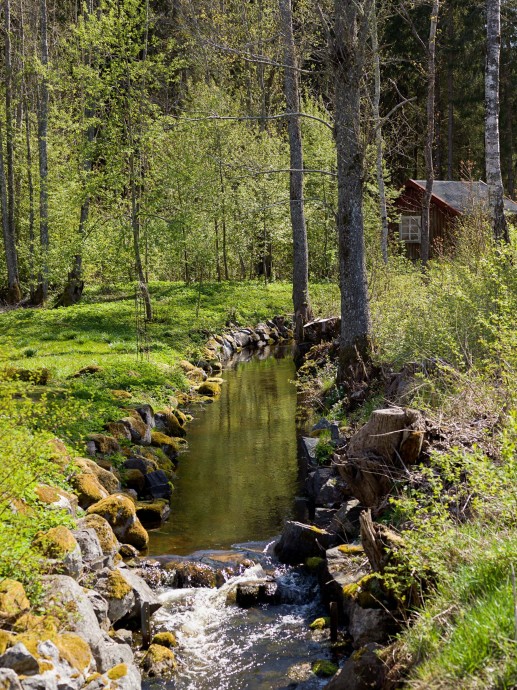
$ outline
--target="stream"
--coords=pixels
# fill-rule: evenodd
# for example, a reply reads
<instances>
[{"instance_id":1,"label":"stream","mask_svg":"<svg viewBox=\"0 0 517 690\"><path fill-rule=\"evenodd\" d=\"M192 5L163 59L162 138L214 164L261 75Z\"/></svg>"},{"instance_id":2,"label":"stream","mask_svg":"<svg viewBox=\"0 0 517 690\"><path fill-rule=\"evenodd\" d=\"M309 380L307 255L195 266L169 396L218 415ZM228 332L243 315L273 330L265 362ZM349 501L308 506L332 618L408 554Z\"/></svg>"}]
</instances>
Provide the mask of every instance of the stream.
<instances>
[{"instance_id":1,"label":"stream","mask_svg":"<svg viewBox=\"0 0 517 690\"><path fill-rule=\"evenodd\" d=\"M171 630L179 640L176 652L179 670L172 680L147 680L142 686L147 690L264 690L300 688L306 690L323 687L326 683L310 672L311 661L329 657L328 644L324 646L310 630L309 625L316 617L327 614L320 600L316 579L304 570L279 565L271 556L273 539L281 532L284 521L292 516L295 496L300 493L300 466L297 453L296 388L291 382L295 374L290 348L277 348L271 352L267 349L254 355L242 353L224 372L222 396L214 404L196 408L188 432L189 451L181 456L169 520L159 529L151 532L150 556L178 555L209 563L244 562L240 574L229 578L221 588L161 588L158 592L164 606L152 617L155 630ZM227 603L239 582L262 579L266 574L275 577L280 593L280 603L259 605L246 609Z\"/></svg>"}]
</instances>

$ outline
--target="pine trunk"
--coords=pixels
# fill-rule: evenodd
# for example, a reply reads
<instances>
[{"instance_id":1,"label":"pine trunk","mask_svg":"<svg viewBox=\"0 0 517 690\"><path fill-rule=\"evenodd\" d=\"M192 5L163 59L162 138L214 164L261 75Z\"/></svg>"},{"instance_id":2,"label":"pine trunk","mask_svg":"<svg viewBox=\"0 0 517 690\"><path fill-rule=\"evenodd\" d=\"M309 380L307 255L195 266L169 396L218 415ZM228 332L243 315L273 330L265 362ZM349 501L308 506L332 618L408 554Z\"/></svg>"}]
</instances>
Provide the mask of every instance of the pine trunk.
<instances>
[{"instance_id":1,"label":"pine trunk","mask_svg":"<svg viewBox=\"0 0 517 690\"><path fill-rule=\"evenodd\" d=\"M355 3L347 0L335 0L335 42L333 48L333 57L335 73L335 130L337 157L338 191L337 225L339 249L341 307L341 329L338 380L345 383L350 377L350 367L369 356L370 317L368 300L363 219L363 163L364 155L361 138L360 102L365 46L367 39L369 9L371 4L368 0L359 0Z\"/></svg>"},{"instance_id":2,"label":"pine trunk","mask_svg":"<svg viewBox=\"0 0 517 690\"><path fill-rule=\"evenodd\" d=\"M487 20L487 41L485 87L485 142L486 174L488 189L489 211L495 240L509 242L509 235L508 228L504 214L504 199L501 169L499 127L499 87L501 36L500 0L487 0L486 4Z\"/></svg>"},{"instance_id":3,"label":"pine trunk","mask_svg":"<svg viewBox=\"0 0 517 690\"><path fill-rule=\"evenodd\" d=\"M303 341L303 325L312 319L312 311L309 297L308 274L308 250L307 233L304 206L303 179L303 154L300 119L297 114L300 108L297 65L294 40L292 9L291 0L279 0L281 23L284 45L284 88L288 118L288 125L290 156L290 207L293 241L293 301L296 342Z\"/></svg>"},{"instance_id":4,"label":"pine trunk","mask_svg":"<svg viewBox=\"0 0 517 690\"><path fill-rule=\"evenodd\" d=\"M40 0L40 30L41 52L40 57L43 73L41 78L38 105L38 141L39 163L39 183L40 187L39 198L40 227L41 264L38 280L38 286L35 293L34 300L37 304L45 301L48 295L48 252L49 242L48 219L48 166L47 145L48 123L48 104L49 96L46 70L48 66L47 10L46 0Z\"/></svg>"}]
</instances>

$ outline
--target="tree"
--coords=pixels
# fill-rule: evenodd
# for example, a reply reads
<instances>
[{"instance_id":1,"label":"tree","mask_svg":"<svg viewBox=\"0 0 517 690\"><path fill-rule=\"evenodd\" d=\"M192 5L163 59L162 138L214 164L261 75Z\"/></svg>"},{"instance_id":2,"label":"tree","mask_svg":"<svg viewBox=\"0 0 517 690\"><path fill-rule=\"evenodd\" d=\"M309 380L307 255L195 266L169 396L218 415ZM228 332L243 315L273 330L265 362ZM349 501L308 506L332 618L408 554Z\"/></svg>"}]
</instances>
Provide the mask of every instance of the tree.
<instances>
[{"instance_id":1,"label":"tree","mask_svg":"<svg viewBox=\"0 0 517 690\"><path fill-rule=\"evenodd\" d=\"M338 182L338 200L337 225L339 249L341 307L341 326L338 380L344 383L349 376L350 366L357 362L368 358L370 345L370 317L366 274L363 211L363 164L364 156L361 138L361 85L372 0L334 0L335 26L332 50L332 61L335 74L335 129Z\"/></svg>"},{"instance_id":2,"label":"tree","mask_svg":"<svg viewBox=\"0 0 517 690\"><path fill-rule=\"evenodd\" d=\"M487 38L485 84L485 141L486 175L488 189L489 209L494 237L496 241L502 241L509 242L509 232L504 213L504 200L501 168L499 126L499 85L501 37L501 0L486 0Z\"/></svg>"},{"instance_id":3,"label":"tree","mask_svg":"<svg viewBox=\"0 0 517 690\"><path fill-rule=\"evenodd\" d=\"M286 111L289 115L288 124L290 159L290 207L293 241L293 302L295 326L295 337L298 343L303 341L303 327L312 317L308 284L308 253L307 232L304 208L303 177L303 153L299 112L300 106L297 65L294 40L292 9L291 0L279 0L279 4L284 45L284 87L286 102Z\"/></svg>"}]
</instances>

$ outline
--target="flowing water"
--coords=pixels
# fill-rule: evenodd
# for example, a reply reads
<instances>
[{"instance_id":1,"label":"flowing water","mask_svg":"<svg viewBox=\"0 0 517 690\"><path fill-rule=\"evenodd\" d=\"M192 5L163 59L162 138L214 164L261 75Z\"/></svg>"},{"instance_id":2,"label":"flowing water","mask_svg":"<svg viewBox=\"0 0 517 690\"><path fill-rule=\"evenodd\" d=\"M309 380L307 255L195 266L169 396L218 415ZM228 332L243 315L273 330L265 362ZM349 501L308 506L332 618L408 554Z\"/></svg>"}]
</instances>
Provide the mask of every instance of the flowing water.
<instances>
[{"instance_id":1,"label":"flowing water","mask_svg":"<svg viewBox=\"0 0 517 690\"><path fill-rule=\"evenodd\" d=\"M195 418L188 428L189 451L181 457L170 519L161 529L151 532L150 555L177 554L194 554L193 558L229 561L250 558L257 564L232 577L221 588L162 588L159 592L163 605L153 618L154 629L175 631L179 644L176 654L180 670L174 679L145 681L145 689L204 690L266 690L294 688L309 690L322 687L324 683L310 672L310 662L329 656L327 650L315 639L308 626L313 619L324 614L315 579L304 571L281 566L270 557L272 538L281 531L284 520L291 516L294 498L299 490L299 469L295 421L296 389L291 382L295 371L290 352L284 349L252 357L250 361L237 363L225 371L222 397L212 405L194 411ZM240 581L259 579L266 573L275 576L283 603L261 605L246 610L226 603Z\"/></svg>"}]
</instances>

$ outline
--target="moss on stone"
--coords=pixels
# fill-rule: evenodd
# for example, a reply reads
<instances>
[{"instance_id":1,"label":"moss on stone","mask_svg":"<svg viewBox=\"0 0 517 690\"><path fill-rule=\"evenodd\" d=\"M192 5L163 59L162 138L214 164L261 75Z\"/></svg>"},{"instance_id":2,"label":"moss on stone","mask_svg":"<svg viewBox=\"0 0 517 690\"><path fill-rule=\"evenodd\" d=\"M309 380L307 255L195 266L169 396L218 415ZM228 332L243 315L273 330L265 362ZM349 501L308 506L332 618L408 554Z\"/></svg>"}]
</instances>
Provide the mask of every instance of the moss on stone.
<instances>
[{"instance_id":1,"label":"moss on stone","mask_svg":"<svg viewBox=\"0 0 517 690\"><path fill-rule=\"evenodd\" d=\"M138 469L129 469L124 472L123 477L123 482L126 487L136 490L139 494L145 486L145 478L142 472Z\"/></svg>"},{"instance_id":2,"label":"moss on stone","mask_svg":"<svg viewBox=\"0 0 517 690\"><path fill-rule=\"evenodd\" d=\"M7 648L14 644L15 637L9 632L4 630L0 630L0 654L4 654Z\"/></svg>"},{"instance_id":3,"label":"moss on stone","mask_svg":"<svg viewBox=\"0 0 517 690\"><path fill-rule=\"evenodd\" d=\"M338 670L338 666L334 663L328 660L315 660L311 666L313 673L319 677L330 677L336 674Z\"/></svg>"},{"instance_id":4,"label":"moss on stone","mask_svg":"<svg viewBox=\"0 0 517 690\"><path fill-rule=\"evenodd\" d=\"M134 409L133 413L126 417L122 418L121 422L128 428L130 429L132 438L135 435L137 441L139 438L144 438L147 432L147 426L138 413Z\"/></svg>"},{"instance_id":5,"label":"moss on stone","mask_svg":"<svg viewBox=\"0 0 517 690\"><path fill-rule=\"evenodd\" d=\"M19 617L12 626L13 631L18 633L29 632L34 632L42 635L45 633L57 633L59 626L59 621L56 617L51 615L40 616L28 612Z\"/></svg>"},{"instance_id":6,"label":"moss on stone","mask_svg":"<svg viewBox=\"0 0 517 690\"><path fill-rule=\"evenodd\" d=\"M88 440L93 441L98 451L103 454L109 454L116 453L120 451L120 446L117 440L112 436L107 435L103 434L91 434L88 436Z\"/></svg>"},{"instance_id":7,"label":"moss on stone","mask_svg":"<svg viewBox=\"0 0 517 690\"><path fill-rule=\"evenodd\" d=\"M111 668L107 673L107 677L111 680L117 680L122 678L126 676L128 671L127 664L121 663Z\"/></svg>"},{"instance_id":8,"label":"moss on stone","mask_svg":"<svg viewBox=\"0 0 517 690\"><path fill-rule=\"evenodd\" d=\"M68 554L74 551L78 546L77 541L69 529L62 525L52 528L45 532L41 532L37 534L33 543L36 548L44 555L49 558L62 559Z\"/></svg>"},{"instance_id":9,"label":"moss on stone","mask_svg":"<svg viewBox=\"0 0 517 690\"><path fill-rule=\"evenodd\" d=\"M105 555L112 555L118 551L119 543L110 525L105 518L100 515L92 514L85 517L85 525L89 528L95 529L102 550Z\"/></svg>"},{"instance_id":10,"label":"moss on stone","mask_svg":"<svg viewBox=\"0 0 517 690\"><path fill-rule=\"evenodd\" d=\"M142 525L139 520L130 527L127 533L124 541L134 546L140 550L144 550L147 548L149 541L149 537L147 532Z\"/></svg>"},{"instance_id":11,"label":"moss on stone","mask_svg":"<svg viewBox=\"0 0 517 690\"><path fill-rule=\"evenodd\" d=\"M35 488L35 492L39 500L43 503L50 504L54 503L58 501L60 497L56 489L47 485L39 485Z\"/></svg>"},{"instance_id":12,"label":"moss on stone","mask_svg":"<svg viewBox=\"0 0 517 690\"><path fill-rule=\"evenodd\" d=\"M59 650L61 655L70 665L81 673L84 673L90 666L92 662L92 653L88 643L77 634L69 632L58 635L55 643Z\"/></svg>"},{"instance_id":13,"label":"moss on stone","mask_svg":"<svg viewBox=\"0 0 517 690\"><path fill-rule=\"evenodd\" d=\"M312 630L322 630L330 626L330 618L328 617L320 617L316 619L308 626Z\"/></svg>"},{"instance_id":14,"label":"moss on stone","mask_svg":"<svg viewBox=\"0 0 517 690\"><path fill-rule=\"evenodd\" d=\"M85 509L101 500L109 495L105 488L100 483L96 476L93 474L87 474L81 473L73 477L71 481L73 488L77 493L80 506Z\"/></svg>"},{"instance_id":15,"label":"moss on stone","mask_svg":"<svg viewBox=\"0 0 517 690\"><path fill-rule=\"evenodd\" d=\"M364 549L363 549L362 545L356 544L343 544L338 547L338 550L342 553L348 555L356 555L364 553Z\"/></svg>"},{"instance_id":16,"label":"moss on stone","mask_svg":"<svg viewBox=\"0 0 517 690\"><path fill-rule=\"evenodd\" d=\"M106 595L110 598L120 600L132 592L132 588L122 575L118 570L113 570L108 573L106 580Z\"/></svg>"},{"instance_id":17,"label":"moss on stone","mask_svg":"<svg viewBox=\"0 0 517 690\"><path fill-rule=\"evenodd\" d=\"M208 382L208 381L201 384L198 389L198 393L203 396L214 397L218 396L221 392L221 388L220 384L213 382Z\"/></svg>"},{"instance_id":18,"label":"moss on stone","mask_svg":"<svg viewBox=\"0 0 517 690\"><path fill-rule=\"evenodd\" d=\"M133 395L129 392L125 390L119 389L113 389L115 390L111 390L111 394L118 400L131 399Z\"/></svg>"},{"instance_id":19,"label":"moss on stone","mask_svg":"<svg viewBox=\"0 0 517 690\"><path fill-rule=\"evenodd\" d=\"M158 644L151 644L147 652L143 658L142 663L145 670L151 675L171 674L177 668L174 652L170 649Z\"/></svg>"},{"instance_id":20,"label":"moss on stone","mask_svg":"<svg viewBox=\"0 0 517 690\"><path fill-rule=\"evenodd\" d=\"M305 564L308 569L312 571L316 571L325 560L325 559L321 557L316 556L314 557L310 557L305 560Z\"/></svg>"},{"instance_id":21,"label":"moss on stone","mask_svg":"<svg viewBox=\"0 0 517 690\"><path fill-rule=\"evenodd\" d=\"M167 446L171 448L174 452L179 452L180 446L178 439L167 435L161 432L153 431L151 434L151 444L154 446Z\"/></svg>"},{"instance_id":22,"label":"moss on stone","mask_svg":"<svg viewBox=\"0 0 517 690\"><path fill-rule=\"evenodd\" d=\"M165 632L160 632L154 635L152 639L152 643L158 645L169 648L173 648L177 646L177 641L175 636L172 632L164 631Z\"/></svg>"},{"instance_id":23,"label":"moss on stone","mask_svg":"<svg viewBox=\"0 0 517 690\"><path fill-rule=\"evenodd\" d=\"M108 422L105 427L109 434L119 441L122 440L130 440L131 435L127 428L123 422Z\"/></svg>"},{"instance_id":24,"label":"moss on stone","mask_svg":"<svg viewBox=\"0 0 517 690\"><path fill-rule=\"evenodd\" d=\"M17 580L7 578L0 582L0 617L10 619L19 616L30 609L30 603L26 595L23 585Z\"/></svg>"}]
</instances>

